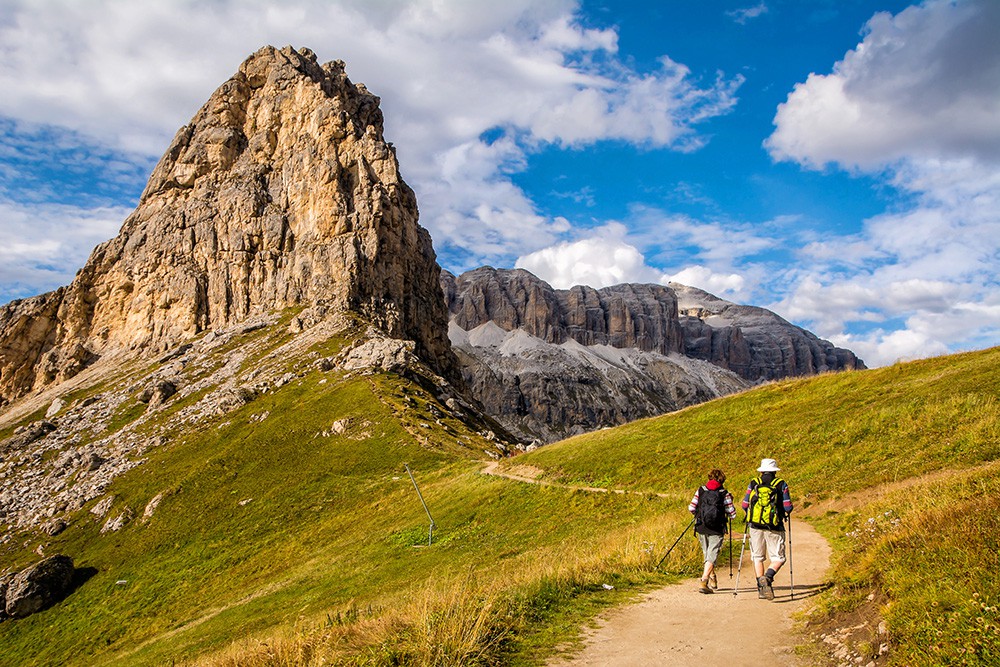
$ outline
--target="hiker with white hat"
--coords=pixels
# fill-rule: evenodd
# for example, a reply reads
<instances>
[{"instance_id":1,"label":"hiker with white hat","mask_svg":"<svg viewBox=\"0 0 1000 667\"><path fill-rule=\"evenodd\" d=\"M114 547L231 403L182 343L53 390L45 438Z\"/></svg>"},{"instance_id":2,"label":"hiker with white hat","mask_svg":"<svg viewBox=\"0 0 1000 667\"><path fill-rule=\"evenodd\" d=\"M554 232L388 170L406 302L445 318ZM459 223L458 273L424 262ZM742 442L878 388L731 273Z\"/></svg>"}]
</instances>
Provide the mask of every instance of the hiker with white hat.
<instances>
[{"instance_id":1,"label":"hiker with white hat","mask_svg":"<svg viewBox=\"0 0 1000 667\"><path fill-rule=\"evenodd\" d=\"M764 458L757 470L759 475L751 480L741 505L746 512L752 560L756 574L759 598L774 600L773 581L775 576L785 562L785 529L784 520L789 517L793 508L787 483L776 475L780 470L774 459ZM765 556L769 562L765 572L764 566Z\"/></svg>"}]
</instances>

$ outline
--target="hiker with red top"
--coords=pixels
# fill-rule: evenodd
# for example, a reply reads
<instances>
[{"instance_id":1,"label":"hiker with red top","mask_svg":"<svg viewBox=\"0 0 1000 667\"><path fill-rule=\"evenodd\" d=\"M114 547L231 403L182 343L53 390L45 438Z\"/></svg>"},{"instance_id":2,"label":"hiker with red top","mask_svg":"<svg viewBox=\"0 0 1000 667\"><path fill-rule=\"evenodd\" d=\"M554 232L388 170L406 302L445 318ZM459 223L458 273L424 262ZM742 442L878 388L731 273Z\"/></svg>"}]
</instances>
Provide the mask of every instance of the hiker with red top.
<instances>
[{"instance_id":1,"label":"hiker with red top","mask_svg":"<svg viewBox=\"0 0 1000 667\"><path fill-rule=\"evenodd\" d=\"M775 575L785 563L785 532L784 519L789 518L793 508L787 483L776 475L780 470L774 459L764 458L756 471L761 474L751 480L741 505L746 512L752 561L757 578L758 596L762 599L774 600L773 582ZM769 562L765 572L764 566L765 556Z\"/></svg>"},{"instance_id":2,"label":"hiker with red top","mask_svg":"<svg viewBox=\"0 0 1000 667\"><path fill-rule=\"evenodd\" d=\"M736 511L731 494L724 488L725 475L720 469L712 469L708 474L708 481L695 492L688 509L695 516L695 530L704 555L704 570L700 581L699 592L709 594L718 587L715 565L723 544L729 520L736 517Z\"/></svg>"}]
</instances>

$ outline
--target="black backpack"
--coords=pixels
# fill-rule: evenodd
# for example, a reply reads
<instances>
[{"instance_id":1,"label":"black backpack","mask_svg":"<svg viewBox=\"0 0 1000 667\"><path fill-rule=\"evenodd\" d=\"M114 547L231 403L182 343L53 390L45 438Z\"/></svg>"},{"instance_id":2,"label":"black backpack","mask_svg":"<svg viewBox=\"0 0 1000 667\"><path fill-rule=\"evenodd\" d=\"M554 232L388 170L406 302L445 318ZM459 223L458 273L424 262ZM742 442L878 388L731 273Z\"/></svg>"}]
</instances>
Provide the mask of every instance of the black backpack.
<instances>
[{"instance_id":1,"label":"black backpack","mask_svg":"<svg viewBox=\"0 0 1000 667\"><path fill-rule=\"evenodd\" d=\"M697 524L720 530L724 530L727 524L728 516L725 505L726 490L722 488L715 490L711 490L704 486L699 489L699 499L696 511Z\"/></svg>"}]
</instances>

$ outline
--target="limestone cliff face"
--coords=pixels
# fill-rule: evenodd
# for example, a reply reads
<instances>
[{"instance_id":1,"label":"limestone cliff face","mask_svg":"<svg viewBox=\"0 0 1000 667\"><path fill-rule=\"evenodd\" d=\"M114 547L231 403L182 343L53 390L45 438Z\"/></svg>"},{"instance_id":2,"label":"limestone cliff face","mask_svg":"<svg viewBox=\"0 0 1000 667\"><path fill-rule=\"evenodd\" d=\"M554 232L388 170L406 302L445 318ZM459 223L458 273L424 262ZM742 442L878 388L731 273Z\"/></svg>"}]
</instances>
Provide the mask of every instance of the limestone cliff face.
<instances>
[{"instance_id":1,"label":"limestone cliff face","mask_svg":"<svg viewBox=\"0 0 1000 667\"><path fill-rule=\"evenodd\" d=\"M529 272L520 269L504 270L482 267L456 277L446 272L442 273L442 287L453 321L466 332L492 320L503 330L521 329L546 342L558 344L573 340L583 345L608 345L619 348L633 348L665 354L683 351L683 333L678 319L677 300L670 288L648 284L624 284L596 290L585 286L575 286L568 290L556 290Z\"/></svg>"},{"instance_id":2,"label":"limestone cliff face","mask_svg":"<svg viewBox=\"0 0 1000 667\"><path fill-rule=\"evenodd\" d=\"M793 325L766 309L729 303L700 290L675 284L669 286L624 284L597 290L580 286L558 291L525 270L497 270L486 266L457 276L442 271L441 282L451 317L450 339L458 354L465 384L471 396L511 432L526 440L552 441L566 436L675 410L740 390L762 380L865 367L854 354Z\"/></svg>"},{"instance_id":3,"label":"limestone cliff face","mask_svg":"<svg viewBox=\"0 0 1000 667\"><path fill-rule=\"evenodd\" d=\"M678 297L681 326L684 332L684 352L686 356L707 361L728 369L749 380L755 382L834 371L864 369L864 362L849 350L837 347L806 330L791 324L771 311L758 307L734 304L696 288L671 283L670 287Z\"/></svg>"},{"instance_id":4,"label":"limestone cliff face","mask_svg":"<svg viewBox=\"0 0 1000 667\"><path fill-rule=\"evenodd\" d=\"M241 321L253 315L296 305L324 305L361 314L390 335L415 340L417 353L445 375L452 375L455 363L447 338L447 316L439 285L439 270L428 233L420 226L414 193L401 179L394 150L383 138L383 120L377 97L349 80L340 61L319 65L311 50L266 47L251 56L179 132L153 172L135 211L126 219L117 237L97 247L71 285L48 294L8 304L0 310L0 396L13 398L51 382L70 377L98 357L130 350L162 351L202 331Z\"/></svg>"},{"instance_id":5,"label":"limestone cliff face","mask_svg":"<svg viewBox=\"0 0 1000 667\"><path fill-rule=\"evenodd\" d=\"M703 360L732 371L750 383L822 372L864 368L864 363L849 350L841 349L763 308L734 304L697 289L673 283L668 286L625 284L599 289L577 286L567 290L556 290L525 270L497 270L486 266L455 277L444 271L441 279L452 322L467 332L491 320L505 331L520 329L544 341L559 344L571 339L584 345L609 345L616 348L632 348L661 354L680 353L690 358Z\"/></svg>"}]
</instances>

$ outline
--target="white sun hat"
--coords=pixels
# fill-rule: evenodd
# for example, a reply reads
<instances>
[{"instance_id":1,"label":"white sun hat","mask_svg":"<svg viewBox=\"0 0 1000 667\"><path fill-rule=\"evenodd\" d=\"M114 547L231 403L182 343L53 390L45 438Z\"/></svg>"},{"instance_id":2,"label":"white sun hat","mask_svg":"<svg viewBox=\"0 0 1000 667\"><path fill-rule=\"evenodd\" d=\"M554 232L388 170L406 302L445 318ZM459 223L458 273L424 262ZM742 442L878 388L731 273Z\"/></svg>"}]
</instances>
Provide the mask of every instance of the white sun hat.
<instances>
[{"instance_id":1,"label":"white sun hat","mask_svg":"<svg viewBox=\"0 0 1000 667\"><path fill-rule=\"evenodd\" d=\"M775 459L766 458L761 460L760 467L756 470L759 472L777 472L781 470L777 465Z\"/></svg>"}]
</instances>

